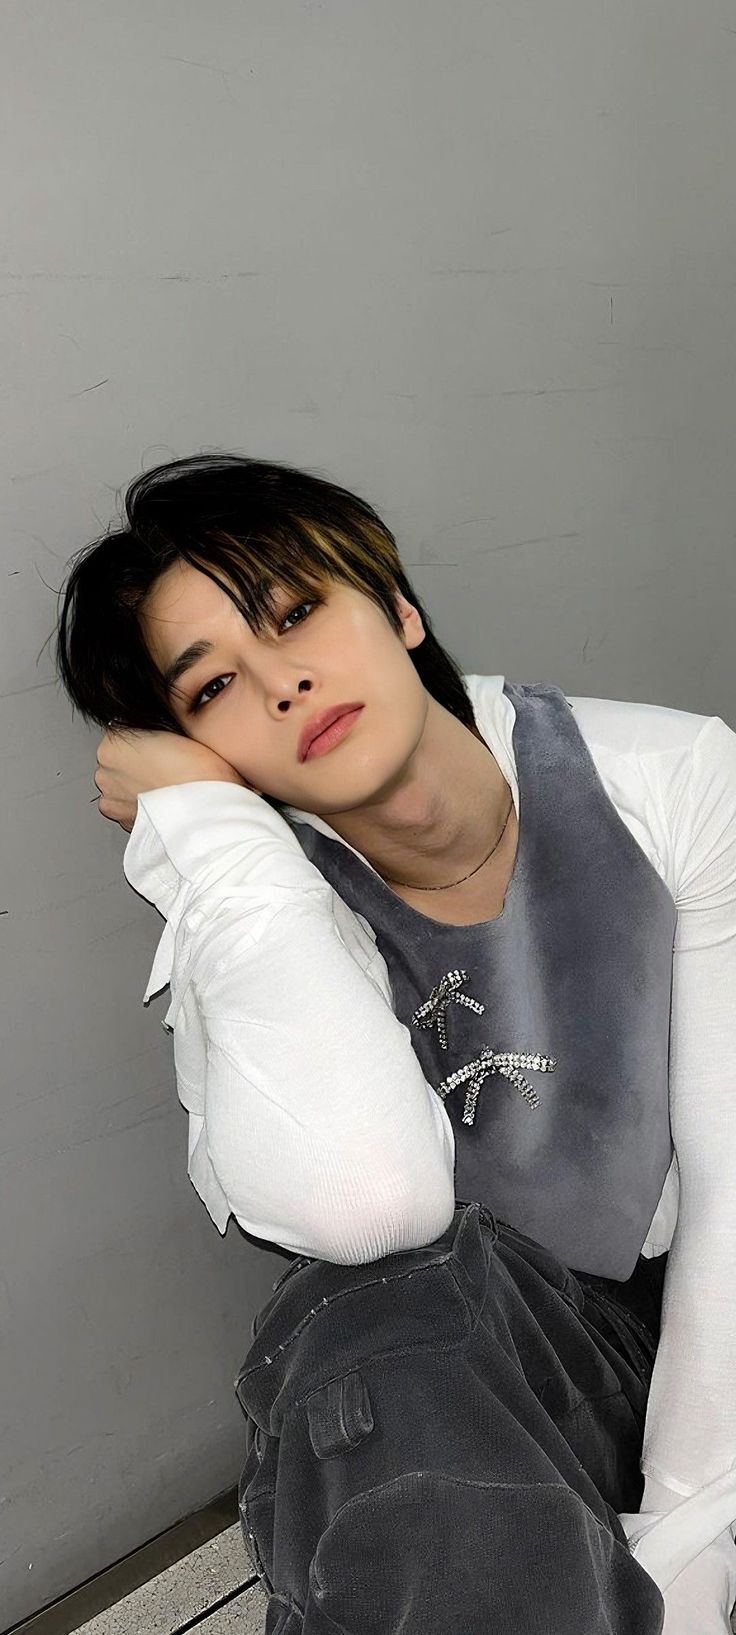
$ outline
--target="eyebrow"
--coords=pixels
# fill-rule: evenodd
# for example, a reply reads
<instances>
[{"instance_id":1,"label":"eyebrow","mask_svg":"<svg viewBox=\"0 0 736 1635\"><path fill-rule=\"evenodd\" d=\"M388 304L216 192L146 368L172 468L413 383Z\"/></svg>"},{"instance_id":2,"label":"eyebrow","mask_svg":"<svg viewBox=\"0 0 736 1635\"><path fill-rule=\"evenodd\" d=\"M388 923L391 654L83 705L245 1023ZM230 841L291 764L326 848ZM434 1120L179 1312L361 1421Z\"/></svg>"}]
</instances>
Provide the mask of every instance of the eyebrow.
<instances>
[{"instance_id":1,"label":"eyebrow","mask_svg":"<svg viewBox=\"0 0 736 1635\"><path fill-rule=\"evenodd\" d=\"M214 651L215 643L201 639L191 644L176 657L163 673L163 678L167 691L170 693L181 676L195 665L201 658Z\"/></svg>"},{"instance_id":2,"label":"eyebrow","mask_svg":"<svg viewBox=\"0 0 736 1635\"><path fill-rule=\"evenodd\" d=\"M179 654L163 672L163 679L167 692L171 693L176 683L184 673L193 667L203 657L214 651L216 644L208 640L200 639L191 644Z\"/></svg>"}]
</instances>

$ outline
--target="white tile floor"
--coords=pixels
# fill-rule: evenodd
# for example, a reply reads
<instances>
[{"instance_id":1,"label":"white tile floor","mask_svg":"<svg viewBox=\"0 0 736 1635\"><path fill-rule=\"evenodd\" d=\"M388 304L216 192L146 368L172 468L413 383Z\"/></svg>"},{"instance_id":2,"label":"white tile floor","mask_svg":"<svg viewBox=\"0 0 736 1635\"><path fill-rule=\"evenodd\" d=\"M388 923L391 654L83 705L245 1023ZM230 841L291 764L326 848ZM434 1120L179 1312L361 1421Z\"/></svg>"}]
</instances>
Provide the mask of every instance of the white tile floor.
<instances>
[{"instance_id":1,"label":"white tile floor","mask_svg":"<svg viewBox=\"0 0 736 1635\"><path fill-rule=\"evenodd\" d=\"M254 1578L252 1565L245 1551L241 1529L238 1523L214 1537L124 1598L80 1627L77 1635L174 1635L193 1620L198 1635L227 1635L234 1630L240 1635L262 1635L265 1623L266 1596L257 1581L248 1588L242 1588Z\"/></svg>"}]
</instances>

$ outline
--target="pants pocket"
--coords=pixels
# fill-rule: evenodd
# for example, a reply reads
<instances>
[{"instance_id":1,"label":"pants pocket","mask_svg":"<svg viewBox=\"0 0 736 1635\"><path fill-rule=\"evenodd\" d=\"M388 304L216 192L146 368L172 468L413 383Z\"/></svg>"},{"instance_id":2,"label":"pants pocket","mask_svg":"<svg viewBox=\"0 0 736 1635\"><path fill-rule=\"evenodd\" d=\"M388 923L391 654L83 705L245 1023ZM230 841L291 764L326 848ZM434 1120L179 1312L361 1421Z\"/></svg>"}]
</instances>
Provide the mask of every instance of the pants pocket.
<instances>
[{"instance_id":1,"label":"pants pocket","mask_svg":"<svg viewBox=\"0 0 736 1635\"><path fill-rule=\"evenodd\" d=\"M466 1635L517 1635L529 1629L544 1635L662 1635L663 1602L656 1585L631 1557L624 1537L617 1538L564 1483L513 1484L465 1480L439 1472L413 1470L380 1484L342 1507L322 1537L310 1567L310 1592L303 1635Z\"/></svg>"}]
</instances>

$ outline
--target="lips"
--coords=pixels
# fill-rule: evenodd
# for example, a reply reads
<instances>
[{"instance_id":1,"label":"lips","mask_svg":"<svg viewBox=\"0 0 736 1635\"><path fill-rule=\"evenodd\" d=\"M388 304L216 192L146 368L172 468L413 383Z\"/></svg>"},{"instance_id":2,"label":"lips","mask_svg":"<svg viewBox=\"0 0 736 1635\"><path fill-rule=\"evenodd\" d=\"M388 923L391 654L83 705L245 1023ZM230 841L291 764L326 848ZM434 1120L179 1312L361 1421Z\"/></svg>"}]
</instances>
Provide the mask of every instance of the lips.
<instances>
[{"instance_id":1,"label":"lips","mask_svg":"<svg viewBox=\"0 0 736 1635\"><path fill-rule=\"evenodd\" d=\"M304 761L314 739L326 731L328 727L345 715L362 708L360 701L353 701L324 711L318 714L303 728L299 738L298 753L300 761Z\"/></svg>"}]
</instances>

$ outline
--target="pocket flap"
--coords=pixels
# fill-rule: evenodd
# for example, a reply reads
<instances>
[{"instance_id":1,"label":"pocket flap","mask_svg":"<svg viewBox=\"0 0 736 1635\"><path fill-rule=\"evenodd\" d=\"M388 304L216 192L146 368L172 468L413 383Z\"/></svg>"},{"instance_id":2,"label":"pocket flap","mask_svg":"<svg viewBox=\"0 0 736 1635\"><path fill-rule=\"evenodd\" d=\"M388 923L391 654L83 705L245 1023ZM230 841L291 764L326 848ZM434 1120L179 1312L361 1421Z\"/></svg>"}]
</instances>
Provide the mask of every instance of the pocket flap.
<instances>
[{"instance_id":1,"label":"pocket flap","mask_svg":"<svg viewBox=\"0 0 736 1635\"><path fill-rule=\"evenodd\" d=\"M374 1423L369 1394L361 1373L356 1370L326 1384L308 1398L306 1405L310 1437L315 1454L323 1460L356 1446L372 1432Z\"/></svg>"}]
</instances>

